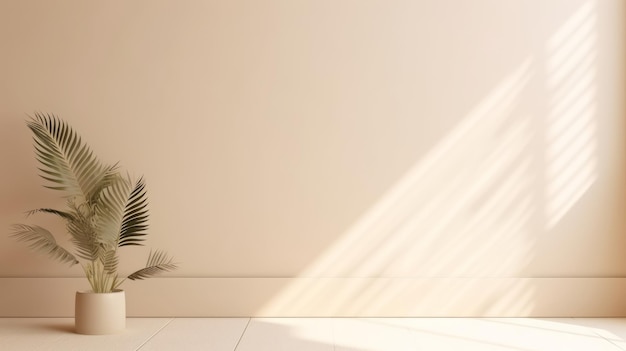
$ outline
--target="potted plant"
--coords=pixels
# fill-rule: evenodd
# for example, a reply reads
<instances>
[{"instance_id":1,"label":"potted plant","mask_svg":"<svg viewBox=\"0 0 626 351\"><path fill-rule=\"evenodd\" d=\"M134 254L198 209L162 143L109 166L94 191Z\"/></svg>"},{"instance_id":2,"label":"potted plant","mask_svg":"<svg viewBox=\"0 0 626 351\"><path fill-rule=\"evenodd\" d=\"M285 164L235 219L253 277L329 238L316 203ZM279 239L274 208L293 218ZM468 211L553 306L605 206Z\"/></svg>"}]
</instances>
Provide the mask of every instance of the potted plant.
<instances>
[{"instance_id":1,"label":"potted plant","mask_svg":"<svg viewBox=\"0 0 626 351\"><path fill-rule=\"evenodd\" d=\"M59 245L50 231L39 226L22 224L14 225L12 235L18 240L29 243L30 248L47 253L53 258L65 263L82 265L91 290L76 292L75 319L76 332L83 334L109 334L125 329L125 296L120 287L123 281L118 274L118 249L125 246L142 245L147 234L148 222L147 195L143 178L135 180L121 174L117 165L104 165L95 157L90 149L67 123L55 116L38 113L26 122L34 136L34 146L40 166L40 175L47 183L44 187L65 192L67 208L63 210L44 208L32 210L27 214L44 213L58 216L65 222L70 241L74 246L74 250L70 251ZM131 280L139 280L177 268L171 257L161 251L150 251L145 267L127 276Z\"/></svg>"}]
</instances>

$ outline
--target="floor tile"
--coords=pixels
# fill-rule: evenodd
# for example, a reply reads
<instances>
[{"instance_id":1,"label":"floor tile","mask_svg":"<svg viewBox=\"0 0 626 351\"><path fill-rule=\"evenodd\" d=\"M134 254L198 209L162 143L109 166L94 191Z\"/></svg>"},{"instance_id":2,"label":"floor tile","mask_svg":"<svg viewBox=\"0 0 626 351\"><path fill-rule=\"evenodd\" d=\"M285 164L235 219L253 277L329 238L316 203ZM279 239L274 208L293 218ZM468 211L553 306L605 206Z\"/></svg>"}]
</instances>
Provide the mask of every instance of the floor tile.
<instances>
[{"instance_id":1,"label":"floor tile","mask_svg":"<svg viewBox=\"0 0 626 351\"><path fill-rule=\"evenodd\" d=\"M439 351L459 350L468 351L561 351L626 351L626 319L614 318L433 318L290 318L127 318L127 329L121 334L100 336L87 336L74 334L73 318L0 318L0 350L61 350L65 351L84 350L139 350L143 351L162 350L263 351L414 351L418 350Z\"/></svg>"},{"instance_id":2,"label":"floor tile","mask_svg":"<svg viewBox=\"0 0 626 351\"><path fill-rule=\"evenodd\" d=\"M615 345L594 333L592 329L572 323L570 319L554 320L518 318L473 319L435 318L433 319L410 319L405 322L412 325L411 329L415 336L419 350L449 350L454 349L471 351L486 350L518 350L551 351L555 350L582 351L620 351Z\"/></svg>"},{"instance_id":3,"label":"floor tile","mask_svg":"<svg viewBox=\"0 0 626 351\"><path fill-rule=\"evenodd\" d=\"M333 320L333 332L335 340L336 351L352 351L357 350L380 351L411 351L415 350L415 341L411 333L406 327L393 323L394 319L382 318L341 318Z\"/></svg>"},{"instance_id":4,"label":"floor tile","mask_svg":"<svg viewBox=\"0 0 626 351\"><path fill-rule=\"evenodd\" d=\"M172 320L171 318L128 318L126 325L126 329L123 333L110 335L92 336L80 335L72 333L65 333L63 337L58 339L47 348L41 350L61 350L70 351L77 350L104 351L117 350L121 351L132 350L136 350Z\"/></svg>"},{"instance_id":5,"label":"floor tile","mask_svg":"<svg viewBox=\"0 0 626 351\"><path fill-rule=\"evenodd\" d=\"M0 318L0 350L41 350L45 346L53 343L68 333L73 333L74 326L73 319L63 318Z\"/></svg>"},{"instance_id":6,"label":"floor tile","mask_svg":"<svg viewBox=\"0 0 626 351\"><path fill-rule=\"evenodd\" d=\"M136 350L171 320L170 318L127 318L127 328L123 333L111 335L103 335L91 336L74 334L74 318L7 318L0 320L0 350L61 350L65 351L82 350L96 351L101 350Z\"/></svg>"},{"instance_id":7,"label":"floor tile","mask_svg":"<svg viewBox=\"0 0 626 351\"><path fill-rule=\"evenodd\" d=\"M241 337L248 322L249 318L177 318L171 322L145 344L140 350L145 351L168 350L200 350L223 351L233 351Z\"/></svg>"},{"instance_id":8,"label":"floor tile","mask_svg":"<svg viewBox=\"0 0 626 351\"><path fill-rule=\"evenodd\" d=\"M332 320L323 318L252 318L236 350L238 351L333 351Z\"/></svg>"}]
</instances>

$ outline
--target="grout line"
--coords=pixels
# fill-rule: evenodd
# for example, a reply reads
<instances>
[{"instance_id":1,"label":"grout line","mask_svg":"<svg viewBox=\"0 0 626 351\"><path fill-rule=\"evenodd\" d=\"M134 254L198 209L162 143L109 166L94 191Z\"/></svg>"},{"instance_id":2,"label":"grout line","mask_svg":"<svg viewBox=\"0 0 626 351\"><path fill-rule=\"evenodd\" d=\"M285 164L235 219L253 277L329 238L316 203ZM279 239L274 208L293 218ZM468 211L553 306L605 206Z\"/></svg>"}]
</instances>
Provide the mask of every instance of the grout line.
<instances>
[{"instance_id":1,"label":"grout line","mask_svg":"<svg viewBox=\"0 0 626 351\"><path fill-rule=\"evenodd\" d=\"M241 341L242 340L245 333L246 332L249 325L251 321L251 316L249 319L248 317L248 321L237 342L233 350L234 351L236 351Z\"/></svg>"},{"instance_id":2,"label":"grout line","mask_svg":"<svg viewBox=\"0 0 626 351\"><path fill-rule=\"evenodd\" d=\"M142 348L155 336L172 322L175 318L172 318L160 328L157 330L145 340L142 344L137 347L135 351L139 351Z\"/></svg>"}]
</instances>

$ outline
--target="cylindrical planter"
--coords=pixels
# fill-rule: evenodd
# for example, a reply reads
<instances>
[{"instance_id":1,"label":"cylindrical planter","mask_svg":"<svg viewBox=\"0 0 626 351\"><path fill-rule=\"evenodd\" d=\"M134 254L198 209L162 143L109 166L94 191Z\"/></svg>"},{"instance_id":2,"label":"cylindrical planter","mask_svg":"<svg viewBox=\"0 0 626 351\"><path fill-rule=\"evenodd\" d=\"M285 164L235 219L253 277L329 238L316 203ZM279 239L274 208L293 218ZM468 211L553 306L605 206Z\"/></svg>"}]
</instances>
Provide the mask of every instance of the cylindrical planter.
<instances>
[{"instance_id":1,"label":"cylindrical planter","mask_svg":"<svg viewBox=\"0 0 626 351\"><path fill-rule=\"evenodd\" d=\"M95 293L91 291L80 291L76 293L75 304L75 329L76 333L94 335L119 333L125 329L126 320L125 293L123 290L115 290L114 292L106 293Z\"/></svg>"}]
</instances>

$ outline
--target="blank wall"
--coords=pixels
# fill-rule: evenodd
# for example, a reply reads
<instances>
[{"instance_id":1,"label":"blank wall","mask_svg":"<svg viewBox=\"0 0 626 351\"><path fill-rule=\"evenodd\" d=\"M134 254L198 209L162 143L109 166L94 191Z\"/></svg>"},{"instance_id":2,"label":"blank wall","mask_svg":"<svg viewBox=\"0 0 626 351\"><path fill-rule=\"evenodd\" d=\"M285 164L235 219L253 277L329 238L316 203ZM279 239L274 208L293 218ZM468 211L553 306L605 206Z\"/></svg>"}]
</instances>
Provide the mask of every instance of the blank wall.
<instances>
[{"instance_id":1,"label":"blank wall","mask_svg":"<svg viewBox=\"0 0 626 351\"><path fill-rule=\"evenodd\" d=\"M119 162L124 169L147 180L151 214L149 246L167 249L180 263L180 269L150 282L126 282L130 315L396 316L401 315L510 315L519 316L626 315L625 165L625 4L620 0L393 1L11 1L0 1L0 161L0 231L8 233L10 224L25 221L24 212L33 208L64 206L59 194L41 187L25 118L36 111L55 113L69 122L104 162ZM80 267L64 267L0 234L0 315L29 316L72 315L73 290L88 288ZM122 248L122 272L127 274L145 264L147 248ZM45 216L27 219L55 229L60 242L66 240L62 225Z\"/></svg>"}]
</instances>

